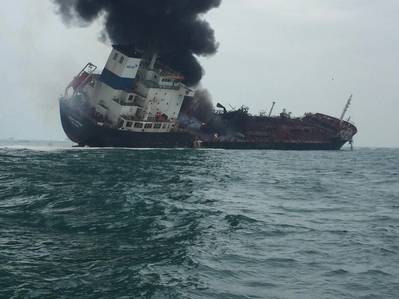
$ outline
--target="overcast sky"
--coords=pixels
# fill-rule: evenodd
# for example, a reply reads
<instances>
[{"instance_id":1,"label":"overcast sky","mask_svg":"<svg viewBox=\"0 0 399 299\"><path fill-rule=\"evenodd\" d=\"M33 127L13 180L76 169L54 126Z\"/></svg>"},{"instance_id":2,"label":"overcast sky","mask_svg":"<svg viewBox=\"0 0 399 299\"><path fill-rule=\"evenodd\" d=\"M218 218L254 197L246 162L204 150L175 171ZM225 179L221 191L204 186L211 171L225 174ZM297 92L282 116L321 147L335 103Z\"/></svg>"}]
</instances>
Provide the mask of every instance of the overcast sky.
<instances>
[{"instance_id":1,"label":"overcast sky","mask_svg":"<svg viewBox=\"0 0 399 299\"><path fill-rule=\"evenodd\" d=\"M205 16L215 30L221 48L215 56L201 59L206 73L202 83L213 94L215 101L236 107L246 104L253 113L269 109L273 101L277 101L276 113L286 108L298 117L307 112L318 112L339 116L350 94L355 95L349 114L359 130L354 143L363 146L399 146L399 0L224 0L220 8ZM101 43L98 38L101 27L101 20L87 28L66 27L54 12L54 5L48 0L15 0L2 3L0 10L0 85L1 91L0 138L60 140L66 139L59 120L58 98L73 76L89 61L103 68L110 50L109 46Z\"/></svg>"}]
</instances>

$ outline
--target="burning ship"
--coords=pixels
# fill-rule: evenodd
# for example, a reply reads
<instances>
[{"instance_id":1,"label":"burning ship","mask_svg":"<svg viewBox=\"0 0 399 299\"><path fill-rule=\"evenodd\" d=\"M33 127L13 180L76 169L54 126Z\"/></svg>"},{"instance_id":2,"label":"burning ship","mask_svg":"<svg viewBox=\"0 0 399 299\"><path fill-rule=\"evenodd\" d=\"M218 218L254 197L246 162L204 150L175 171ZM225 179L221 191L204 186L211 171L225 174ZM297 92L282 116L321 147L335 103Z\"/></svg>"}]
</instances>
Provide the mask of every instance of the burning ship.
<instances>
[{"instance_id":1,"label":"burning ship","mask_svg":"<svg viewBox=\"0 0 399 299\"><path fill-rule=\"evenodd\" d=\"M183 76L166 65L162 63L162 58L139 51L134 46L115 45L102 72L97 72L97 67L89 62L68 86L60 100L60 113L63 128L68 138L80 146L99 147L168 148L194 148L253 149L309 150L338 150L346 143L350 143L357 132L356 127L344 118L350 104L350 98L340 118L333 117L319 113L308 113L299 118L292 118L290 114L284 111L278 116L272 116L272 114L255 116L250 114L247 107L243 107L229 111L221 104L216 105L218 109L211 114L204 123L194 118L184 106L193 101L195 90L185 85Z\"/></svg>"}]
</instances>

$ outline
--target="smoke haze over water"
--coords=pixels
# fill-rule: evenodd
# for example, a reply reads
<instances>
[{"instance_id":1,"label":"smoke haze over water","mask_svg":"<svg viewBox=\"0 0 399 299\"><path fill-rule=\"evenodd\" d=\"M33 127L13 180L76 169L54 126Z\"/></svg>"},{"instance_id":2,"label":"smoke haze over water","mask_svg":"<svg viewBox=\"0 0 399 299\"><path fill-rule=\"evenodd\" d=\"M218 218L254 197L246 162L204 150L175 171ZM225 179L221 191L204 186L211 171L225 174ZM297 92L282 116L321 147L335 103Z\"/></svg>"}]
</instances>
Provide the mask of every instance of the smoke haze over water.
<instances>
[{"instance_id":1,"label":"smoke haze over water","mask_svg":"<svg viewBox=\"0 0 399 299\"><path fill-rule=\"evenodd\" d=\"M208 90L203 88L197 89L193 98L189 99L185 99L185 100L181 109L181 113L190 118L194 118L201 122L208 122L212 118L213 112L213 100L211 95Z\"/></svg>"},{"instance_id":2,"label":"smoke haze over water","mask_svg":"<svg viewBox=\"0 0 399 299\"><path fill-rule=\"evenodd\" d=\"M215 54L218 47L215 37L214 31L202 17L206 12L221 5L221 0L110 0L52 0L58 7L58 11L66 22L79 21L81 25L89 24L101 16L105 16L104 35L114 43L121 44L135 44L138 48L160 54L162 60L173 68L181 72L186 78L185 84L194 85L200 81L203 75L203 70L196 57Z\"/></svg>"}]
</instances>

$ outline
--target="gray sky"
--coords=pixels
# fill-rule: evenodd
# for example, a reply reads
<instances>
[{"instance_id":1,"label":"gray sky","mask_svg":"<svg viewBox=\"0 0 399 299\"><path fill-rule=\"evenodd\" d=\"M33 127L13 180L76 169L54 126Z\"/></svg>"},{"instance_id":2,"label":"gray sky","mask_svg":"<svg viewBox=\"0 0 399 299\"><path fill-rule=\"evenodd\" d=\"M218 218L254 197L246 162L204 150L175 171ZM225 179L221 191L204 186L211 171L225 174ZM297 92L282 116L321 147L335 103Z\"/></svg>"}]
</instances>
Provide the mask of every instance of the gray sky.
<instances>
[{"instance_id":1,"label":"gray sky","mask_svg":"<svg viewBox=\"0 0 399 299\"><path fill-rule=\"evenodd\" d=\"M206 72L202 83L213 94L215 101L238 107L245 103L253 113L269 109L273 100L277 100L276 113L286 108L298 117L307 112L319 112L339 116L349 95L354 93L354 101L349 113L359 130L355 143L362 146L399 146L399 90L399 0L224 0L221 7L206 16L215 30L221 48L216 56L201 59ZM109 52L109 46L101 43L98 38L101 27L101 20L87 28L66 27L54 12L54 8L50 0L16 0L3 3L0 9L0 85L1 91L0 138L62 140L66 138L60 125L57 100L73 76L89 61L103 67Z\"/></svg>"}]
</instances>

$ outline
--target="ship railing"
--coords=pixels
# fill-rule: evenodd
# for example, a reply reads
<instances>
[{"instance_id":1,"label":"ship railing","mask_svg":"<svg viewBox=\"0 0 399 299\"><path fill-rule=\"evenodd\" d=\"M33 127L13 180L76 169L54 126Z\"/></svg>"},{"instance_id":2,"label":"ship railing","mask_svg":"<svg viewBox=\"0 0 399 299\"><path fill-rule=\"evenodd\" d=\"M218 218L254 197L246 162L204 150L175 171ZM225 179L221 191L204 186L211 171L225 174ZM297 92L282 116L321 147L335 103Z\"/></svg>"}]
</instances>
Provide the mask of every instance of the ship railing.
<instances>
[{"instance_id":1,"label":"ship railing","mask_svg":"<svg viewBox=\"0 0 399 299\"><path fill-rule=\"evenodd\" d=\"M156 71L159 75L164 76L174 76L183 79L183 76L178 72L174 70L168 66L164 64L157 61L154 67L153 71ZM151 64L149 60L145 60L147 61L143 61L142 68L146 70L151 70L150 68L150 64Z\"/></svg>"},{"instance_id":2,"label":"ship railing","mask_svg":"<svg viewBox=\"0 0 399 299\"><path fill-rule=\"evenodd\" d=\"M329 117L327 118L323 115L318 115L313 114L305 116L305 118L316 126L320 128L326 129L332 133L335 133L339 128L338 124L334 124L331 120L334 120L334 118Z\"/></svg>"},{"instance_id":3,"label":"ship railing","mask_svg":"<svg viewBox=\"0 0 399 299\"><path fill-rule=\"evenodd\" d=\"M134 115L122 115L119 117L123 120L128 121L142 121L142 119Z\"/></svg>"},{"instance_id":4,"label":"ship railing","mask_svg":"<svg viewBox=\"0 0 399 299\"><path fill-rule=\"evenodd\" d=\"M75 76L71 83L67 86L65 90L64 97L67 97L69 89L73 88L74 91L73 94L74 95L82 89L92 78L95 71L97 70L97 66L91 63L89 63L77 74L79 75Z\"/></svg>"},{"instance_id":5,"label":"ship railing","mask_svg":"<svg viewBox=\"0 0 399 299\"><path fill-rule=\"evenodd\" d=\"M159 84L159 88L162 89L178 90L179 90L181 86L180 87L180 83L177 83L177 85L169 86L171 85L165 85Z\"/></svg>"},{"instance_id":6,"label":"ship railing","mask_svg":"<svg viewBox=\"0 0 399 299\"><path fill-rule=\"evenodd\" d=\"M147 120L149 122L159 122L164 123L173 122L176 120L174 119L168 119L170 118L166 119L161 117L148 117Z\"/></svg>"},{"instance_id":7,"label":"ship railing","mask_svg":"<svg viewBox=\"0 0 399 299\"><path fill-rule=\"evenodd\" d=\"M122 106L133 107L135 106L142 107L133 102L122 101L116 98L114 98L113 101L118 104Z\"/></svg>"},{"instance_id":8,"label":"ship railing","mask_svg":"<svg viewBox=\"0 0 399 299\"><path fill-rule=\"evenodd\" d=\"M144 80L142 81L147 87L161 89L167 90L165 89L172 90L179 90L181 88L180 84L172 86L169 85L169 86L159 84L159 83L149 80Z\"/></svg>"},{"instance_id":9,"label":"ship railing","mask_svg":"<svg viewBox=\"0 0 399 299\"><path fill-rule=\"evenodd\" d=\"M121 115L120 118L126 121L137 121L145 123L174 123L175 121L175 119L165 119L153 117L149 117L145 120L142 119L144 118L138 117L135 115Z\"/></svg>"}]
</instances>

